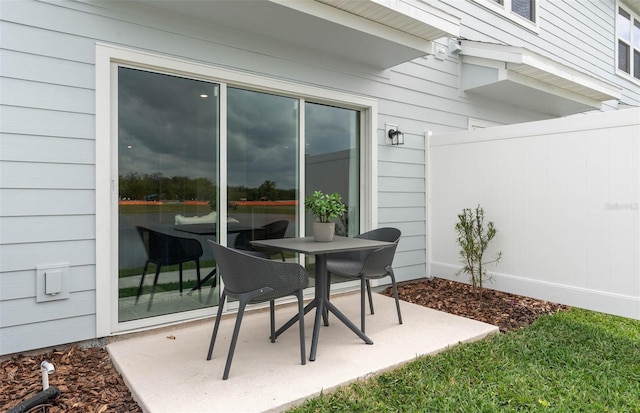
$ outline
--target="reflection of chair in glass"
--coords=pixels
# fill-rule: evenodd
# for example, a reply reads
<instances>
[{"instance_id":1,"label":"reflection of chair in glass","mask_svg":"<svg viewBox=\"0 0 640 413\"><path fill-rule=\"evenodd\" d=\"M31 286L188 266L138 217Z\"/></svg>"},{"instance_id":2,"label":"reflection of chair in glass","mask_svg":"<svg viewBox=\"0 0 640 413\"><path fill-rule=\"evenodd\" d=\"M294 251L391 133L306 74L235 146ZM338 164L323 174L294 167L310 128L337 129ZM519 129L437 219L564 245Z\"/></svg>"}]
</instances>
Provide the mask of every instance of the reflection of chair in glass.
<instances>
[{"instance_id":1,"label":"reflection of chair in glass","mask_svg":"<svg viewBox=\"0 0 640 413\"><path fill-rule=\"evenodd\" d=\"M401 233L397 228L381 228L361 234L355 237L381 241L394 242L393 246L376 249L331 254L327 256L327 271L332 274L348 278L359 278L361 282L361 331L365 333L365 287L367 292L371 314L374 314L373 304L370 283L369 279L377 279L390 276L395 299L399 323L402 324L402 320L395 277L392 266L393 259ZM332 278L328 277L329 283Z\"/></svg>"},{"instance_id":2,"label":"reflection of chair in glass","mask_svg":"<svg viewBox=\"0 0 640 413\"><path fill-rule=\"evenodd\" d=\"M284 253L279 250L272 250L261 248L257 248L251 245L250 241L255 240L273 239L284 238L289 222L288 220L280 220L271 223L252 231L247 231L240 233L235 242L234 248L241 250L245 253L267 259L274 255L279 254L284 262L285 260Z\"/></svg>"},{"instance_id":3,"label":"reflection of chair in glass","mask_svg":"<svg viewBox=\"0 0 640 413\"><path fill-rule=\"evenodd\" d=\"M239 305L229 351L223 376L224 381L228 378L240 327L246 305L270 301L271 342L275 342L274 300L285 296L294 295L298 298L298 319L300 331L300 342L301 364L306 364L304 333L303 291L309 284L308 276L304 268L298 264L273 261L257 257L232 249L227 248L209 240L210 245L213 251L224 286L220 301L208 353L207 360L211 359L224 305L227 295L239 300Z\"/></svg>"},{"instance_id":4,"label":"reflection of chair in glass","mask_svg":"<svg viewBox=\"0 0 640 413\"><path fill-rule=\"evenodd\" d=\"M145 263L135 301L137 303L142 291L144 280L149 263L156 264L156 271L148 306L150 310L159 275L162 266L179 264L179 286L181 294L183 290L183 263L195 260L198 285L200 285L200 264L199 260L203 253L202 246L198 240L190 238L184 238L155 231L144 227L138 226L136 227L144 245L147 255L147 259Z\"/></svg>"}]
</instances>

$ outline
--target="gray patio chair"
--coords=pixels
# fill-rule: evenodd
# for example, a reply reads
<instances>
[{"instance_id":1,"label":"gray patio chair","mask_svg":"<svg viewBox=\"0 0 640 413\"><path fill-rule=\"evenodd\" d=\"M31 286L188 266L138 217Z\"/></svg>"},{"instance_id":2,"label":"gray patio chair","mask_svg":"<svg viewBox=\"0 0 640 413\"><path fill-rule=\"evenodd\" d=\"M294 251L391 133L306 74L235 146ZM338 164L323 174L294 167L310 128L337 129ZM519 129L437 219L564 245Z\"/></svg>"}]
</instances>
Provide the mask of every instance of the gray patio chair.
<instances>
[{"instance_id":1,"label":"gray patio chair","mask_svg":"<svg viewBox=\"0 0 640 413\"><path fill-rule=\"evenodd\" d=\"M365 333L365 288L367 293L371 315L374 313L370 282L371 279L378 279L390 276L395 299L399 323L402 324L402 320L396 282L392 264L397 246L402 232L395 228L380 228L356 236L356 238L362 238L382 241L393 242L393 246L376 249L331 254L327 256L327 271L332 274L348 278L358 278L361 282L361 331ZM328 279L329 285L331 280L329 275Z\"/></svg>"},{"instance_id":2,"label":"gray patio chair","mask_svg":"<svg viewBox=\"0 0 640 413\"><path fill-rule=\"evenodd\" d=\"M271 342L275 342L275 319L274 300L285 296L296 295L298 302L298 320L300 331L300 344L301 364L306 364L304 333L304 323L303 290L308 286L309 280L306 270L298 264L270 260L246 254L237 250L228 248L209 240L224 286L219 305L208 353L207 360L211 359L225 301L228 296L239 299L239 307L223 376L223 381L228 378L240 327L246 305L269 301L270 305L270 314Z\"/></svg>"},{"instance_id":3,"label":"gray patio chair","mask_svg":"<svg viewBox=\"0 0 640 413\"><path fill-rule=\"evenodd\" d=\"M256 240L273 239L284 238L289 222L288 220L278 220L265 225L253 231L246 231L239 234L234 244L234 248L241 250L247 254L265 258L269 258L274 255L280 255L282 261L285 261L284 253L280 250L271 250L263 248L254 247L249 241Z\"/></svg>"},{"instance_id":4,"label":"gray patio chair","mask_svg":"<svg viewBox=\"0 0 640 413\"><path fill-rule=\"evenodd\" d=\"M200 286L200 258L203 254L202 246L198 240L191 238L187 238L161 233L145 227L137 226L137 230L143 243L147 255L147 259L145 263L135 301L137 303L142 292L144 279L150 262L156 265L156 270L147 310L150 310L152 303L161 268L163 266L179 264L179 284L180 294L183 290L183 263L191 261L195 261L196 265L197 281L197 285Z\"/></svg>"}]
</instances>

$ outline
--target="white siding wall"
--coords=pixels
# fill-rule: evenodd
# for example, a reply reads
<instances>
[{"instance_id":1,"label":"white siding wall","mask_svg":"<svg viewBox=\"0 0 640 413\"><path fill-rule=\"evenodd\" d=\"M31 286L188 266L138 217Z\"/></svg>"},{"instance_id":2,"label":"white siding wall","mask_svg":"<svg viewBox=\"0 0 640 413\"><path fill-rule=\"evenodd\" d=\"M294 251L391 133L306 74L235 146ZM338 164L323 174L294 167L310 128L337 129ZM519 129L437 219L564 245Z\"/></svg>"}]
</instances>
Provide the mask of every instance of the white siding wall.
<instances>
[{"instance_id":1,"label":"white siding wall","mask_svg":"<svg viewBox=\"0 0 640 413\"><path fill-rule=\"evenodd\" d=\"M479 204L485 209L486 220L495 222L498 233L487 253L487 258L493 257L496 251L502 251L503 259L497 266L489 268L494 280L488 287L567 304L640 319L640 139L640 109L629 109L621 111L601 113L556 120L462 132L432 137L429 152L431 179L431 275L468 282L468 274L454 275L461 266L454 228L462 208L474 208Z\"/></svg>"},{"instance_id":2,"label":"white siding wall","mask_svg":"<svg viewBox=\"0 0 640 413\"><path fill-rule=\"evenodd\" d=\"M425 199L425 131L448 132L467 128L467 117L505 124L544 119L548 116L473 97L463 96L458 89L458 59L449 57L443 62L428 56L382 72L324 55L316 50L308 50L235 31L149 10L142 11L128 2L105 2L97 5L78 1L0 1L1 119L0 170L0 354L4 354L95 337L95 157L103 155L95 152L95 42L103 42L294 81L378 99L378 167L379 225L396 226L404 232L395 262L398 278L404 280L426 275L425 249L429 249L425 233L427 210ZM492 41L527 47L610 81L621 83L613 74L613 1L579 4L582 2L542 2L540 35L514 25L470 1L450 1L435 5L463 18L463 36L473 40ZM71 298L47 303L35 303L36 265L70 262ZM385 146L384 123L397 123L405 134L406 145L400 147ZM628 103L638 102L638 96L625 92ZM591 46L582 45L581 39L596 43ZM558 40L568 34L572 41Z\"/></svg>"}]
</instances>

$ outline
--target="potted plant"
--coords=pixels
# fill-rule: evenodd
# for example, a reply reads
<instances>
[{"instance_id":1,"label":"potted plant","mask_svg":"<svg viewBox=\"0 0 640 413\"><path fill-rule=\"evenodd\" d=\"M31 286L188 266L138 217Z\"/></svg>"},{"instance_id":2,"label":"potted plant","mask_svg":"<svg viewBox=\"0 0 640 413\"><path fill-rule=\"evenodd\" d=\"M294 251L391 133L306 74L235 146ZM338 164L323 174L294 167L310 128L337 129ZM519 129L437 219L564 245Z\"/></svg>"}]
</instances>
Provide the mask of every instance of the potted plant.
<instances>
[{"instance_id":1,"label":"potted plant","mask_svg":"<svg viewBox=\"0 0 640 413\"><path fill-rule=\"evenodd\" d=\"M317 221L313 223L313 230L315 241L331 241L335 232L335 222L331 222L332 219L342 217L346 210L346 208L339 193L325 194L320 191L315 191L313 194L305 198L305 209L310 212L315 216Z\"/></svg>"}]
</instances>

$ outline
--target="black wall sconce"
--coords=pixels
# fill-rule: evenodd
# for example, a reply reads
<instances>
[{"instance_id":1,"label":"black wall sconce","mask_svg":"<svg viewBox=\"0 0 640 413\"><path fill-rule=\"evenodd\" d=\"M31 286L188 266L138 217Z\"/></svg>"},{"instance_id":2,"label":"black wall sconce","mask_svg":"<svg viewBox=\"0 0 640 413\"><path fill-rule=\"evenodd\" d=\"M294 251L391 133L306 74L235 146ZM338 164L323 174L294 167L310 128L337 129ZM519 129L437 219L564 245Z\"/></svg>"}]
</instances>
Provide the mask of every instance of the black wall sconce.
<instances>
[{"instance_id":1,"label":"black wall sconce","mask_svg":"<svg viewBox=\"0 0 640 413\"><path fill-rule=\"evenodd\" d=\"M385 123L385 133L387 141L391 145L404 145L404 134L399 129L397 125L393 124Z\"/></svg>"}]
</instances>

